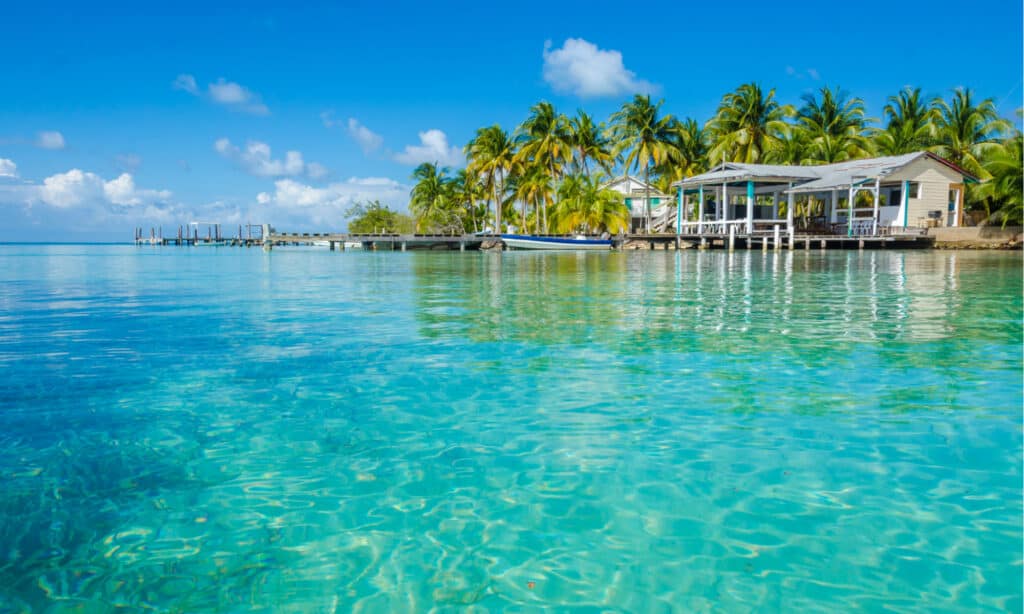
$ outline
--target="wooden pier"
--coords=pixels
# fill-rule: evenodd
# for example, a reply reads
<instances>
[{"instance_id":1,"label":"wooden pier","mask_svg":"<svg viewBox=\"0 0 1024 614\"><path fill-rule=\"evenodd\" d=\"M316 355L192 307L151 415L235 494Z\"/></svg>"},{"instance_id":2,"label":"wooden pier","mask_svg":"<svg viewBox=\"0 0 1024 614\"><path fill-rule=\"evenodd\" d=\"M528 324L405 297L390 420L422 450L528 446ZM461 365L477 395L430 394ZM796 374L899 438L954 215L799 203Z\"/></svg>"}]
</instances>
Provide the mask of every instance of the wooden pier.
<instances>
[{"instance_id":1,"label":"wooden pier","mask_svg":"<svg viewBox=\"0 0 1024 614\"><path fill-rule=\"evenodd\" d=\"M193 223L187 226L179 226L175 235L165 238L161 229L151 228L148 238L139 227L135 231L136 245L262 247L268 250L276 246L319 245L340 252L351 246L369 250L405 251L410 250L476 250L488 244L500 243L500 237L493 235L464 234L460 235L383 233L377 234L331 233L292 233L278 232L268 225L239 225L235 236L225 236L219 224L207 224L204 232L200 233L199 224ZM756 227L749 233L741 232L741 225L713 226L707 228L685 227L678 233L635 233L612 237L613 247L619 249L724 249L797 250L915 248L932 247L935 238L919 232L876 234L822 234L787 232L777 224L769 228Z\"/></svg>"}]
</instances>

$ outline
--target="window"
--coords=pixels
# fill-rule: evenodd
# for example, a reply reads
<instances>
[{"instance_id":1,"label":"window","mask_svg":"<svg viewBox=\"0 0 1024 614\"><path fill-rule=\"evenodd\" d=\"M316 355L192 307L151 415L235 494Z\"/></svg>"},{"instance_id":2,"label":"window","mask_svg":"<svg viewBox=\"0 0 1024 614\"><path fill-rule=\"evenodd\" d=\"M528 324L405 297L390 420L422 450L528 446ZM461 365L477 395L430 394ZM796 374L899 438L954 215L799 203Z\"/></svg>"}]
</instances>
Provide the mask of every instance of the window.
<instances>
[{"instance_id":1,"label":"window","mask_svg":"<svg viewBox=\"0 0 1024 614\"><path fill-rule=\"evenodd\" d=\"M657 205L660 203L660 199L658 198L652 198L651 201L652 206Z\"/></svg>"},{"instance_id":2,"label":"window","mask_svg":"<svg viewBox=\"0 0 1024 614\"><path fill-rule=\"evenodd\" d=\"M923 192L922 185L918 182L909 182L909 193L911 198L916 198L918 199L923 198Z\"/></svg>"},{"instance_id":3,"label":"window","mask_svg":"<svg viewBox=\"0 0 1024 614\"><path fill-rule=\"evenodd\" d=\"M632 205L632 199L630 198L626 198L625 200L625 204L627 207L631 207Z\"/></svg>"}]
</instances>

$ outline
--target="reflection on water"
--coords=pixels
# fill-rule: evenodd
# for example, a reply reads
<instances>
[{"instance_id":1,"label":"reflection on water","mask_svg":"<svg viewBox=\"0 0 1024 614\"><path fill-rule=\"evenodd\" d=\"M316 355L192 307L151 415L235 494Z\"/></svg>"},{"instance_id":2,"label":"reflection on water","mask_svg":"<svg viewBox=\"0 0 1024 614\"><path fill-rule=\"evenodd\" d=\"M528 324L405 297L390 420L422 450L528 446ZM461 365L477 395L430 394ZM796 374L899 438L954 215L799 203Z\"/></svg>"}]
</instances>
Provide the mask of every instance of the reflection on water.
<instances>
[{"instance_id":1,"label":"reflection on water","mask_svg":"<svg viewBox=\"0 0 1024 614\"><path fill-rule=\"evenodd\" d=\"M86 246L0 246L0 611L105 611L110 609L320 611L522 610L715 611L859 609L1021 611L1021 262L1018 254L935 252L678 252L590 254L333 253L307 250L170 249Z\"/></svg>"}]
</instances>

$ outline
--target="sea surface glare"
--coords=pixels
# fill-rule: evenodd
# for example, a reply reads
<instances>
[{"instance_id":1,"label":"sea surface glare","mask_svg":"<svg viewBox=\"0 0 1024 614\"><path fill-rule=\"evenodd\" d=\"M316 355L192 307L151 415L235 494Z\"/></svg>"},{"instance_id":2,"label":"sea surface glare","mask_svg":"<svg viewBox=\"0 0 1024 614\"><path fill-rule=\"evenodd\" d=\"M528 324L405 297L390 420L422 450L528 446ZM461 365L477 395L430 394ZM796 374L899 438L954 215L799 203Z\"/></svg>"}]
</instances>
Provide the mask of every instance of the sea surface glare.
<instances>
[{"instance_id":1,"label":"sea surface glare","mask_svg":"<svg viewBox=\"0 0 1024 614\"><path fill-rule=\"evenodd\" d=\"M555 253L446 253L67 245L0 245L0 612L212 611L315 612L842 612L1020 612L1022 608L1022 270L1020 253L922 251Z\"/></svg>"}]
</instances>

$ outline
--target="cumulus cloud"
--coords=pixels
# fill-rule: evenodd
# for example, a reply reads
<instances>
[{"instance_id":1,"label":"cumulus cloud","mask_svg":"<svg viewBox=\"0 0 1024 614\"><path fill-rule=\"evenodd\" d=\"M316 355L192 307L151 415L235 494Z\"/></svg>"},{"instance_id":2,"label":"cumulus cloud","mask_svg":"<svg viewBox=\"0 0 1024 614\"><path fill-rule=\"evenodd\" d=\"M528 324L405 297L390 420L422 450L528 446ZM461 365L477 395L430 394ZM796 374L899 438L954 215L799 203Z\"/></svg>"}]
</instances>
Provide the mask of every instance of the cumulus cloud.
<instances>
[{"instance_id":1,"label":"cumulus cloud","mask_svg":"<svg viewBox=\"0 0 1024 614\"><path fill-rule=\"evenodd\" d=\"M371 153L379 149L383 143L383 139L379 134L375 133L354 118L349 118L347 124L348 132L353 139L359 144L365 154Z\"/></svg>"},{"instance_id":2,"label":"cumulus cloud","mask_svg":"<svg viewBox=\"0 0 1024 614\"><path fill-rule=\"evenodd\" d=\"M65 140L62 134L57 131L42 131L37 134L36 146L44 149L57 150L64 149L65 145Z\"/></svg>"},{"instance_id":3,"label":"cumulus cloud","mask_svg":"<svg viewBox=\"0 0 1024 614\"><path fill-rule=\"evenodd\" d=\"M37 187L38 198L44 203L59 208L68 208L84 205L108 204L126 206L148 205L165 201L171 197L171 192L164 190L149 190L137 189L132 174L124 173L109 182L96 174L75 169L63 173L59 173L45 178L42 185Z\"/></svg>"},{"instance_id":4,"label":"cumulus cloud","mask_svg":"<svg viewBox=\"0 0 1024 614\"><path fill-rule=\"evenodd\" d=\"M344 213L353 203L376 199L391 205L405 206L410 188L391 179L378 177L358 178L354 177L342 182L334 182L322 187L311 186L291 179L281 179L275 182L274 193L263 192L257 195L256 200L260 214L273 219L279 227L286 223L297 225L308 223L333 226L340 226L344 221Z\"/></svg>"},{"instance_id":5,"label":"cumulus cloud","mask_svg":"<svg viewBox=\"0 0 1024 614\"><path fill-rule=\"evenodd\" d=\"M306 164L300 151L292 150L285 153L284 159L273 159L271 148L267 143L256 141L248 141L244 149L232 144L228 138L221 138L214 142L214 149L222 156L239 164L247 172L258 177L272 177L295 176L306 174L315 180L328 175L328 170L323 165L316 163Z\"/></svg>"},{"instance_id":6,"label":"cumulus cloud","mask_svg":"<svg viewBox=\"0 0 1024 614\"><path fill-rule=\"evenodd\" d=\"M436 129L432 129L418 133L420 145L407 145L403 151L394 154L392 159L403 164L416 165L426 162L436 163L442 165L460 165L464 163L465 159L461 149L449 145L447 136L443 131Z\"/></svg>"},{"instance_id":7,"label":"cumulus cloud","mask_svg":"<svg viewBox=\"0 0 1024 614\"><path fill-rule=\"evenodd\" d=\"M17 166L11 159L0 158L0 178L18 178Z\"/></svg>"},{"instance_id":8,"label":"cumulus cloud","mask_svg":"<svg viewBox=\"0 0 1024 614\"><path fill-rule=\"evenodd\" d=\"M207 84L205 97L212 101L235 111L264 116L270 114L270 110L262 101L259 95L238 83L219 78L216 82ZM171 85L173 89L183 91L198 97L204 97L203 93L193 75L187 74L180 74Z\"/></svg>"},{"instance_id":9,"label":"cumulus cloud","mask_svg":"<svg viewBox=\"0 0 1024 614\"><path fill-rule=\"evenodd\" d=\"M568 38L561 48L552 48L552 41L546 41L543 53L543 78L558 93L575 95L584 98L613 96L637 93L650 93L657 90L656 86L637 77L635 73L625 68L621 52L614 50L603 50L583 39Z\"/></svg>"}]
</instances>

